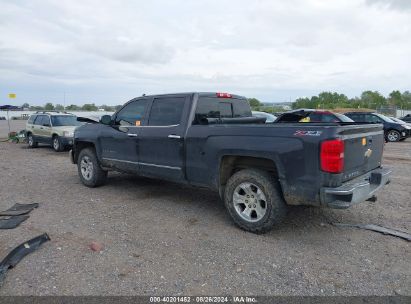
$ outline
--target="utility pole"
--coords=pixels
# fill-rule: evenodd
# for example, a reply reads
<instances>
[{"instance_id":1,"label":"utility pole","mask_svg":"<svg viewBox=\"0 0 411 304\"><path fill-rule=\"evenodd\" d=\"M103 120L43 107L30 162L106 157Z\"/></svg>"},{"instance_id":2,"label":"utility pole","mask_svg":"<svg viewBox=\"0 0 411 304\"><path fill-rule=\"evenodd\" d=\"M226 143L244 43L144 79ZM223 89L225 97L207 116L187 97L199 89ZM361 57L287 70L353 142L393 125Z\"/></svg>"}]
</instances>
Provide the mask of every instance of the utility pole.
<instances>
[{"instance_id":1,"label":"utility pole","mask_svg":"<svg viewBox=\"0 0 411 304\"><path fill-rule=\"evenodd\" d=\"M64 99L63 103L64 111L66 108L66 92L64 92L64 96L63 101Z\"/></svg>"}]
</instances>

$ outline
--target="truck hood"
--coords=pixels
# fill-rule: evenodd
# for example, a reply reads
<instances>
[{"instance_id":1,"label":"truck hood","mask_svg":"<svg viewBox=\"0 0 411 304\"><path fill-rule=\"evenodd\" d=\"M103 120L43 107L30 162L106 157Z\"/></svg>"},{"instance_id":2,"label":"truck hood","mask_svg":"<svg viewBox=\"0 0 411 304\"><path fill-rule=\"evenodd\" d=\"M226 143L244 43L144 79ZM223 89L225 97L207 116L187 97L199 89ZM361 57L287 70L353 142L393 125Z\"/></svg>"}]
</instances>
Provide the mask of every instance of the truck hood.
<instances>
[{"instance_id":1,"label":"truck hood","mask_svg":"<svg viewBox=\"0 0 411 304\"><path fill-rule=\"evenodd\" d=\"M86 123L99 123L100 121L101 120L97 117L93 117L92 116L88 117L77 117L77 121L78 121Z\"/></svg>"}]
</instances>

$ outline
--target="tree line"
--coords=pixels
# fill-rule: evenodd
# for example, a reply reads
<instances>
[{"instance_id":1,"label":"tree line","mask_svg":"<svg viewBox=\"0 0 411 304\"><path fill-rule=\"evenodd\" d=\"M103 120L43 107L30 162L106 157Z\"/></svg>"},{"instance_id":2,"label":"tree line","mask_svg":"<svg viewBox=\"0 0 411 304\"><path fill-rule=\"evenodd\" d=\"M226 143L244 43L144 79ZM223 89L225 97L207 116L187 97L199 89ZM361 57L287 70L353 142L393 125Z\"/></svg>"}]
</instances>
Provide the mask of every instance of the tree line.
<instances>
[{"instance_id":1,"label":"tree line","mask_svg":"<svg viewBox=\"0 0 411 304\"><path fill-rule=\"evenodd\" d=\"M372 91L368 90L363 92L359 97L349 98L346 95L335 92L322 92L316 96L297 98L291 105L292 109L305 108L318 108L325 109L348 108L380 109L385 108L395 108L405 110L411 110L411 92L407 91L401 92L398 89L393 91L386 97L381 94L377 91ZM31 106L27 103L23 103L22 107L35 111L41 110L76 111L97 111L101 109L108 112L114 112L123 106L121 105L111 106L105 105L97 106L93 103L85 104L81 106L72 104L65 107L60 104L47 103L43 106ZM265 105L256 98L248 98L252 110L257 111L263 111L271 113L279 112L283 112L284 108L275 104L269 106Z\"/></svg>"},{"instance_id":2,"label":"tree line","mask_svg":"<svg viewBox=\"0 0 411 304\"><path fill-rule=\"evenodd\" d=\"M32 111L42 111L40 110L50 111L54 110L59 111L99 111L97 110L102 109L105 111L109 112L113 112L117 110L123 106L121 105L112 106L104 105L98 106L93 103L85 104L81 106L73 104L66 106L66 107L61 104L46 103L45 105L41 106L31 106L27 103L24 103L21 107L25 109L28 109Z\"/></svg>"},{"instance_id":3,"label":"tree line","mask_svg":"<svg viewBox=\"0 0 411 304\"><path fill-rule=\"evenodd\" d=\"M284 112L284 108L282 106L276 105L274 102L272 105L268 105L270 106L264 104L256 98L249 98L248 100L252 110L255 111L261 111L269 113Z\"/></svg>"},{"instance_id":4,"label":"tree line","mask_svg":"<svg viewBox=\"0 0 411 304\"><path fill-rule=\"evenodd\" d=\"M370 109L395 108L405 110L411 110L411 93L408 91L401 92L397 90L392 91L387 97L384 96L377 91L369 91L363 91L360 97L348 98L346 95L335 92L322 92L316 96L300 98L296 99L292 104L292 109L305 108L318 108L325 109L348 108L365 108Z\"/></svg>"}]
</instances>

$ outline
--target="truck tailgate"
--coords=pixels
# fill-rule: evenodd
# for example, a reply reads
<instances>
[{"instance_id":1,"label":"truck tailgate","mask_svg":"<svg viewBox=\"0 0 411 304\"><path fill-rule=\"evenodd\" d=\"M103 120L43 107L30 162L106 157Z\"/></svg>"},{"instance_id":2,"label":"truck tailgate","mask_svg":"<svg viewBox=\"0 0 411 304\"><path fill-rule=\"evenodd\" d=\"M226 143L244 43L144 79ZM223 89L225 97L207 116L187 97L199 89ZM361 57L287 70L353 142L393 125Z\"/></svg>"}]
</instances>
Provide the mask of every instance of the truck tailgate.
<instances>
[{"instance_id":1,"label":"truck tailgate","mask_svg":"<svg viewBox=\"0 0 411 304\"><path fill-rule=\"evenodd\" d=\"M381 162L384 144L384 134L381 125L358 125L355 129L343 130L339 133L344 141L344 166L343 181L347 181L381 166Z\"/></svg>"}]
</instances>

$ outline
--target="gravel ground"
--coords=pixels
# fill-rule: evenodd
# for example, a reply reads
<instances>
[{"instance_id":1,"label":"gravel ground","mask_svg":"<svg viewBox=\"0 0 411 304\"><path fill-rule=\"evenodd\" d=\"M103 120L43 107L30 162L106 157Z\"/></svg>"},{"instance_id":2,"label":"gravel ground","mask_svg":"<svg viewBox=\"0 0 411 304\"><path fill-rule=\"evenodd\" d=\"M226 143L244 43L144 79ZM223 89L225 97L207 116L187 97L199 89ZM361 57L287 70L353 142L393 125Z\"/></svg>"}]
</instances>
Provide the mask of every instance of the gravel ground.
<instances>
[{"instance_id":1,"label":"gravel ground","mask_svg":"<svg viewBox=\"0 0 411 304\"><path fill-rule=\"evenodd\" d=\"M392 183L381 192L376 203L366 202L346 210L338 210L298 207L293 207L282 226L264 235L256 235L242 231L234 226L217 195L209 191L184 187L171 183L129 176L124 174L110 173L107 185L96 189L85 188L80 182L75 165L69 163L67 152L57 153L47 146L29 150L25 144L0 143L0 210L5 210L15 203L39 203L41 207L31 212L29 220L12 230L0 230L0 258L4 257L15 246L44 232L48 232L52 240L25 258L13 269L9 271L0 291L0 295L195 295L203 294L223 295L411 295L411 258L410 243L398 238L360 229L333 227L329 222L377 224L410 232L411 140L398 143L386 144L384 164L394 169ZM89 247L93 240L105 246L101 252L92 251ZM0 134L8 134L4 129L5 124L0 124Z\"/></svg>"}]
</instances>

